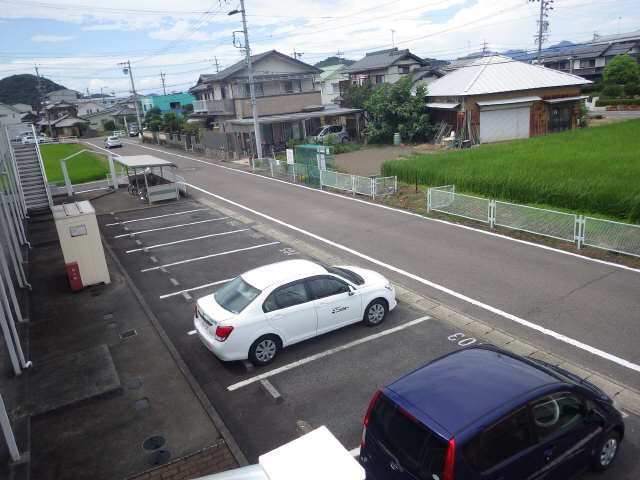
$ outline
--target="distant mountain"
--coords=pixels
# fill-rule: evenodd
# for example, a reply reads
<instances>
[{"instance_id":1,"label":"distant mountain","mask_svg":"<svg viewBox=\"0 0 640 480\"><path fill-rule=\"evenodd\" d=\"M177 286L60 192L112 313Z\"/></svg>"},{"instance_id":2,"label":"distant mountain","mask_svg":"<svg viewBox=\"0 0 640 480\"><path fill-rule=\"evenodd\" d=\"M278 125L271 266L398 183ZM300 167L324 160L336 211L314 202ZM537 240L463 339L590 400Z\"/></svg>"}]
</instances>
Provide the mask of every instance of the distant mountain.
<instances>
[{"instance_id":1,"label":"distant mountain","mask_svg":"<svg viewBox=\"0 0 640 480\"><path fill-rule=\"evenodd\" d=\"M432 58L426 58L422 59L429 63L430 66L434 67L438 67L449 64L450 63L449 61Z\"/></svg>"},{"instance_id":2,"label":"distant mountain","mask_svg":"<svg viewBox=\"0 0 640 480\"><path fill-rule=\"evenodd\" d=\"M486 54L494 54L503 55L521 61L529 61L535 59L537 56L537 50L533 49L531 50L514 49L501 52L488 51ZM580 44L575 44L569 41L562 41L544 48L540 52L544 55L555 54L576 46ZM484 52L479 51L468 54L467 57L482 56Z\"/></svg>"},{"instance_id":3,"label":"distant mountain","mask_svg":"<svg viewBox=\"0 0 640 480\"><path fill-rule=\"evenodd\" d=\"M66 88L46 78L40 78L40 84L41 92L38 91L38 79L35 75L29 74L21 74L7 77L0 80L0 103L11 104L22 103L34 106L38 104L41 100L42 95L57 90Z\"/></svg>"},{"instance_id":4,"label":"distant mountain","mask_svg":"<svg viewBox=\"0 0 640 480\"><path fill-rule=\"evenodd\" d=\"M343 64L349 66L355 63L355 60L344 59L336 56L331 56L327 58L314 64L314 67L321 68L333 65Z\"/></svg>"}]
</instances>

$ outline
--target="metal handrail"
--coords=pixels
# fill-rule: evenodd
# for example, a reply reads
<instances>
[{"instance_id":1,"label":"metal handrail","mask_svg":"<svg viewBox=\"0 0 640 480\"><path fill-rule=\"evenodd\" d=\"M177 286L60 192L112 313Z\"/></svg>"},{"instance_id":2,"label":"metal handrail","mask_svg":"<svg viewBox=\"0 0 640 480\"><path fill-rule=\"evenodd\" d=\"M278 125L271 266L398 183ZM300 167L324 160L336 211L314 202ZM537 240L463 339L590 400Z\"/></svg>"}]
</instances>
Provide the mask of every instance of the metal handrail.
<instances>
[{"instance_id":1,"label":"metal handrail","mask_svg":"<svg viewBox=\"0 0 640 480\"><path fill-rule=\"evenodd\" d=\"M34 125L31 125L34 137L36 140L35 146L37 154L39 164L41 172L48 201L50 207L53 206L52 196L48 185L48 181L45 170L40 150L40 147L38 143Z\"/></svg>"}]
</instances>

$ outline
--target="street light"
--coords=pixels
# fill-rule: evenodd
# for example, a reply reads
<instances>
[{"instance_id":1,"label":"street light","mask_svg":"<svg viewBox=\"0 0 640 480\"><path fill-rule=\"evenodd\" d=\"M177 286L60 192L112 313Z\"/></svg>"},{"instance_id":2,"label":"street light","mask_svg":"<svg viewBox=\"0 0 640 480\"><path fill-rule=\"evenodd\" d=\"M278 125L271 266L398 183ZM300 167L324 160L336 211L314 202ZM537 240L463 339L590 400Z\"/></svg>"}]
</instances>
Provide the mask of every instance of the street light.
<instances>
[{"instance_id":1,"label":"street light","mask_svg":"<svg viewBox=\"0 0 640 480\"><path fill-rule=\"evenodd\" d=\"M241 8L233 10L227 13L229 16L241 13L242 17L244 36L245 40L244 45L246 56L251 102L256 148L256 152L258 159L262 159L262 144L260 128L258 118L257 108L251 58L245 9L244 0L240 0Z\"/></svg>"}]
</instances>

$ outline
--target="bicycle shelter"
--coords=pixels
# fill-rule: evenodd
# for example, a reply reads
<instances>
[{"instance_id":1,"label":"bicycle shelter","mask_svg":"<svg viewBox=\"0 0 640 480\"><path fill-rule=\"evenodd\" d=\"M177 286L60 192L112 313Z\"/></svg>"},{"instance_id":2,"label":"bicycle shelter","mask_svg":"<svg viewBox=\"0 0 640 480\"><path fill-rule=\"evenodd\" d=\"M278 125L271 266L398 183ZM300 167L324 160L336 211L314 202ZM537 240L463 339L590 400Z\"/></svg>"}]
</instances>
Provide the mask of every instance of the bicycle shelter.
<instances>
[{"instance_id":1,"label":"bicycle shelter","mask_svg":"<svg viewBox=\"0 0 640 480\"><path fill-rule=\"evenodd\" d=\"M126 170L129 183L129 193L151 203L159 201L179 198L179 192L176 180L176 174L177 166L175 163L149 155L136 155L134 156L127 156L115 157L113 160L123 166Z\"/></svg>"}]
</instances>

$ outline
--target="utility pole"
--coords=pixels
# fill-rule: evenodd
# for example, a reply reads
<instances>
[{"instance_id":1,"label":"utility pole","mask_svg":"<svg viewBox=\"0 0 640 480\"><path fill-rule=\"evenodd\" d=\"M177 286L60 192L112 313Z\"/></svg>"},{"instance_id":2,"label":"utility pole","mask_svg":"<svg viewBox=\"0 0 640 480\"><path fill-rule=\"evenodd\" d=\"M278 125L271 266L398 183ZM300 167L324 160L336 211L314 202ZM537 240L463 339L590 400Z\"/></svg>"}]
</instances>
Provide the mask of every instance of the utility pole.
<instances>
[{"instance_id":1,"label":"utility pole","mask_svg":"<svg viewBox=\"0 0 640 480\"><path fill-rule=\"evenodd\" d=\"M214 55L214 62L216 70L216 73L219 73L220 69L220 65L218 60L216 55L215 57Z\"/></svg>"},{"instance_id":2,"label":"utility pole","mask_svg":"<svg viewBox=\"0 0 640 480\"><path fill-rule=\"evenodd\" d=\"M129 59L125 62L119 63L118 65L122 66L124 75L129 74L133 97L134 95L134 103L136 111L136 115L138 123L138 128L140 133L142 130L142 124L140 112L140 108L132 74L132 72ZM126 115L125 118L126 121Z\"/></svg>"},{"instance_id":3,"label":"utility pole","mask_svg":"<svg viewBox=\"0 0 640 480\"><path fill-rule=\"evenodd\" d=\"M238 13L242 13L243 30L245 39L243 48L244 48L246 54L246 58L251 101L254 126L256 148L256 152L258 159L262 159L262 143L260 127L258 117L257 107L255 93L255 88L253 76L251 56L245 10L244 0L240 0L241 10L234 10L228 13L228 15L233 15Z\"/></svg>"},{"instance_id":4,"label":"utility pole","mask_svg":"<svg viewBox=\"0 0 640 480\"><path fill-rule=\"evenodd\" d=\"M105 103L103 91L103 87L100 87L101 98L102 100L103 105L105 105Z\"/></svg>"},{"instance_id":5,"label":"utility pole","mask_svg":"<svg viewBox=\"0 0 640 480\"><path fill-rule=\"evenodd\" d=\"M389 30L391 31L392 44L392 48L396 47L395 46L395 43L394 38L395 30L393 29Z\"/></svg>"},{"instance_id":6,"label":"utility pole","mask_svg":"<svg viewBox=\"0 0 640 480\"><path fill-rule=\"evenodd\" d=\"M42 107L44 104L44 96L42 92L41 85L41 78L39 74L39 70L37 65L34 66L36 72L37 80L37 87L39 94L40 100L39 102ZM55 135L51 125L51 120L49 114L46 110L46 108L44 108L49 130L49 134L51 138L55 138ZM40 115L40 109L37 114Z\"/></svg>"},{"instance_id":7,"label":"utility pole","mask_svg":"<svg viewBox=\"0 0 640 480\"><path fill-rule=\"evenodd\" d=\"M483 42L483 47L482 52L483 56L486 56L487 54L487 43L485 39Z\"/></svg>"},{"instance_id":8,"label":"utility pole","mask_svg":"<svg viewBox=\"0 0 640 480\"><path fill-rule=\"evenodd\" d=\"M161 72L160 75L163 88L164 95L166 96L165 78L166 74Z\"/></svg>"},{"instance_id":9,"label":"utility pole","mask_svg":"<svg viewBox=\"0 0 640 480\"><path fill-rule=\"evenodd\" d=\"M547 34L549 22L545 19L548 18L548 12L553 9L552 2L553 4L554 0L528 0L531 2L540 1L540 11L538 23L538 33L535 37L538 45L537 61L541 64L542 46L547 37Z\"/></svg>"},{"instance_id":10,"label":"utility pole","mask_svg":"<svg viewBox=\"0 0 640 480\"><path fill-rule=\"evenodd\" d=\"M296 52L295 48L292 55L293 57L293 58L297 60L301 58L303 55L304 54L300 52Z\"/></svg>"}]
</instances>

